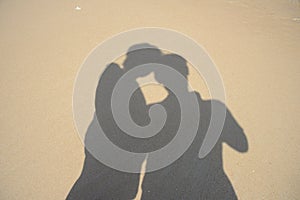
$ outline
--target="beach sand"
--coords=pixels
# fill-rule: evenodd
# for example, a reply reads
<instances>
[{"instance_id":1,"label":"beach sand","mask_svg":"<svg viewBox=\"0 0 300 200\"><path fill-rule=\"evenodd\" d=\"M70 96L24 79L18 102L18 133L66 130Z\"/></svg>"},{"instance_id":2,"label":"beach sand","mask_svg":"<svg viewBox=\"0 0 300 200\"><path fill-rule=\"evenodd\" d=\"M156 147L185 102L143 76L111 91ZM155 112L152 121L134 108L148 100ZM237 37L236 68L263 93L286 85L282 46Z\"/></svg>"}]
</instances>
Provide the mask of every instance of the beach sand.
<instances>
[{"instance_id":1,"label":"beach sand","mask_svg":"<svg viewBox=\"0 0 300 200\"><path fill-rule=\"evenodd\" d=\"M223 158L225 171L231 181L239 199L299 199L300 167L299 151L300 135L300 108L299 104L300 74L300 2L295 0L255 0L251 1L241 0L220 0L203 2L194 0L180 1L176 0L156 1L95 1L72 0L64 1L27 1L1 0L0 5L0 134L0 199L64 199L81 172L84 156L84 148L75 129L72 113L72 93L77 71L87 55L96 45L115 34L134 28L151 26L173 29L188 35L204 47L218 67L223 79L227 96L227 105L245 132L249 145L249 152L240 154L224 144ZM205 99L209 98L208 93L200 79L191 73L189 80ZM158 92L156 96L148 96L151 102L163 94Z\"/></svg>"}]
</instances>

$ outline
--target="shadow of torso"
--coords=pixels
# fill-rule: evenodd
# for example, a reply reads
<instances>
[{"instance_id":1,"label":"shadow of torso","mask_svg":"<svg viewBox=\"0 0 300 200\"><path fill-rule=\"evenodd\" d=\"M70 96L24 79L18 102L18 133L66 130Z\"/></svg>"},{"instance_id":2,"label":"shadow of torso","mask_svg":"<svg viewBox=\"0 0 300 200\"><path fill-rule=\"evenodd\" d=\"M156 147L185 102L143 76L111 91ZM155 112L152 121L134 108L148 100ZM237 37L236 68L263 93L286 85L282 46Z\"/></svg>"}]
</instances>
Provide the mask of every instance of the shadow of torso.
<instances>
[{"instance_id":1,"label":"shadow of torso","mask_svg":"<svg viewBox=\"0 0 300 200\"><path fill-rule=\"evenodd\" d=\"M198 93L196 93L200 108L200 119L198 132L192 144L184 154L180 158L170 165L157 171L146 173L143 184L143 192L142 199L237 199L235 192L230 182L223 169L222 150L222 143L225 142L238 151L242 152L247 151L247 141L242 129L234 119L229 111L227 110L225 122L221 136L212 150L205 158L201 159L198 158L199 151L205 136L211 120L211 104L213 103L217 106L226 106L221 103L213 100L209 101L203 101ZM170 118L168 121L176 123L170 123L165 126L162 131L165 135L165 137L159 141L165 144L170 141L170 134L173 138L177 131L178 126L176 124L180 118L180 108L175 96L173 93L169 92L169 96L162 102L160 104L164 106ZM147 163L148 165L152 163Z\"/></svg>"}]
</instances>

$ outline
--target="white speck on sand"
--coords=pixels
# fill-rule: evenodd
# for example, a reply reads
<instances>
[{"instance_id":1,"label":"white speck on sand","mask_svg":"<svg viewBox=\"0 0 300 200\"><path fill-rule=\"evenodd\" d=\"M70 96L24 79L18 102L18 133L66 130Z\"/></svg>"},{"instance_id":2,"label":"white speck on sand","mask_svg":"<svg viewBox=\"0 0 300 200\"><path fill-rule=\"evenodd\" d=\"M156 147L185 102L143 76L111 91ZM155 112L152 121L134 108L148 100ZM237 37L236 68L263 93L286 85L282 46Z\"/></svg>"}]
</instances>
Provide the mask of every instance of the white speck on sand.
<instances>
[{"instance_id":1,"label":"white speck on sand","mask_svg":"<svg viewBox=\"0 0 300 200\"><path fill-rule=\"evenodd\" d=\"M300 17L296 17L296 18L291 19L296 22L300 22Z\"/></svg>"},{"instance_id":2,"label":"white speck on sand","mask_svg":"<svg viewBox=\"0 0 300 200\"><path fill-rule=\"evenodd\" d=\"M77 6L76 5L75 10L80 11L81 9L81 7Z\"/></svg>"}]
</instances>

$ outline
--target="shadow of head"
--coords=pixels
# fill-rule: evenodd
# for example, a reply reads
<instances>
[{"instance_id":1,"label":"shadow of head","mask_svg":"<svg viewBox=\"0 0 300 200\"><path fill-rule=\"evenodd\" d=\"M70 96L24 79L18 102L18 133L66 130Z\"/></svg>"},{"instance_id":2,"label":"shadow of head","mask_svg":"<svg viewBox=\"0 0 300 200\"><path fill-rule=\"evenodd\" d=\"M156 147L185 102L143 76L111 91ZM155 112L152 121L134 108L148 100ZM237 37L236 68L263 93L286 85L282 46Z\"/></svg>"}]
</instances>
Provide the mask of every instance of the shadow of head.
<instances>
[{"instance_id":1,"label":"shadow of head","mask_svg":"<svg viewBox=\"0 0 300 200\"><path fill-rule=\"evenodd\" d=\"M149 43L141 43L143 44L138 44L131 46L128 50L127 55L126 53L126 58L123 64L124 68L124 71L127 72L132 69L136 67L144 64L153 63L158 63L161 58L162 54L162 53L156 46L148 44ZM143 74L141 74L141 76L145 76L148 74L149 74L147 70L143 70L146 72Z\"/></svg>"}]
</instances>

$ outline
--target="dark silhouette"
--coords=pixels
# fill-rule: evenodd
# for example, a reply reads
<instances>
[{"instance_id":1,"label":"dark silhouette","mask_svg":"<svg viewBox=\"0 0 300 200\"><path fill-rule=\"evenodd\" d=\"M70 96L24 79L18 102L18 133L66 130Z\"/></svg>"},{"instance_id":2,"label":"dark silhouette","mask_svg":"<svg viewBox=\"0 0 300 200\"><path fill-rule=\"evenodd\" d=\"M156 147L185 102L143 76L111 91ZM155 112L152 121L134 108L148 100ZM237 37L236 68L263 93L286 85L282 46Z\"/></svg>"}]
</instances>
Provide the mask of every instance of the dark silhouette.
<instances>
[{"instance_id":1,"label":"dark silhouette","mask_svg":"<svg viewBox=\"0 0 300 200\"><path fill-rule=\"evenodd\" d=\"M96 113L87 131L85 139L85 144L90 144L95 133L95 125L97 120L106 135L113 143L126 150L133 152L147 152L147 146L142 146L148 142L144 139L135 138L124 133L117 125L113 117L111 107L111 97L115 85L122 75L136 66L151 62L155 63L161 58L161 52L153 46L146 44L139 44L130 48L146 47L147 49L132 51L127 53L126 58L123 64L123 70L115 63L108 65L99 81L96 93L95 106ZM91 155L91 153L85 148L85 159L83 169L81 175L72 188L67 198L68 199L133 199L136 195L139 182L139 173L125 173L111 168L101 163ZM148 106L146 105L144 97L140 89L137 89L133 94L130 100L129 110L132 118L138 125L143 126L147 125L150 121L148 114ZM141 74L141 76L149 74L145 70L145 74Z\"/></svg>"},{"instance_id":2,"label":"dark silhouette","mask_svg":"<svg viewBox=\"0 0 300 200\"><path fill-rule=\"evenodd\" d=\"M211 104L213 103L218 106L226 106L219 102L214 100L204 101L198 93L196 93L200 108L200 120L198 132L192 144L186 152L176 161L170 165L160 170L152 172L146 174L142 185L143 191L142 199L238 199L230 182L223 169L222 152L222 143L225 142L237 151L244 152L248 150L247 140L242 129L234 119L231 113L227 110L225 122L221 136L211 152L203 159L198 159L198 154L210 122L211 116ZM175 54L164 55L160 63L164 64L171 67L179 72L185 77L189 74L185 59ZM173 114L172 118L178 119L180 116L180 109L176 102L176 96L169 91L168 97L160 103L167 109L172 109ZM176 129L176 124L171 123L165 127L166 139L168 141L169 134ZM156 74L155 79L163 85L165 80L160 74ZM186 83L182 89L189 93Z\"/></svg>"},{"instance_id":3,"label":"dark silhouette","mask_svg":"<svg viewBox=\"0 0 300 200\"><path fill-rule=\"evenodd\" d=\"M200 119L198 132L192 144L184 154L176 161L170 165L157 171L146 173L142 186L143 190L142 199L237 199L234 189L224 171L222 157L222 143L225 142L237 151L246 152L248 148L247 140L242 129L234 119L231 113L227 109L227 113L223 131L217 143L209 154L203 159L198 159L198 154L207 130L211 116L211 104L214 103L220 106L226 106L214 100L206 101L202 99L198 93L196 93L200 107ZM170 54L164 55L157 49L153 46L145 44L140 44L149 48L149 49L136 50L128 53L122 69L117 64L110 64L106 69L99 81L96 93L95 108L96 112L93 120L86 134L86 140L92 139L93 125L97 119L108 138L114 143L125 150L135 152L148 152L156 150L168 144L173 138L177 132L180 122L181 111L178 100L172 91L166 88L169 94L163 101L158 103L164 107L167 113L167 120L162 130L154 136L149 138L137 138L130 136L125 133L118 127L113 118L111 108L111 96L114 86L121 76L129 70L139 65L149 63L158 63L170 66L187 78L188 71L186 60L175 54ZM68 195L67 199L133 199L136 195L138 187L140 174L120 172L101 163L97 160L85 149L85 155L86 155L82 172L79 178L76 182ZM144 97L140 89L137 89L131 97L129 108L132 119L140 126L144 126L150 123L148 112L151 105L146 105ZM156 80L163 85L166 82L160 73L154 71ZM188 94L187 83L180 88ZM141 76L147 75L151 72L146 70Z\"/></svg>"}]
</instances>

